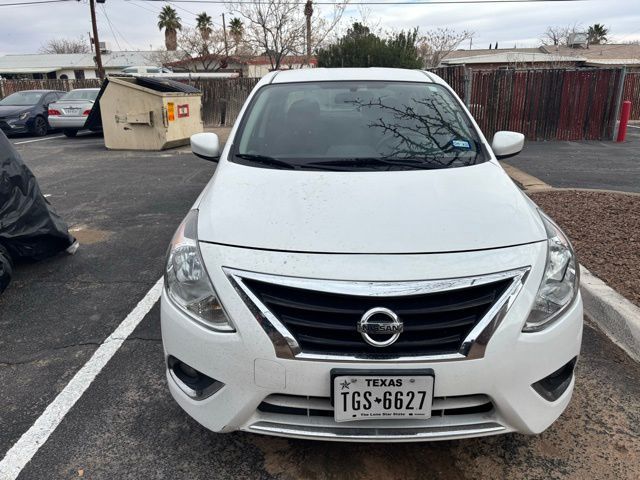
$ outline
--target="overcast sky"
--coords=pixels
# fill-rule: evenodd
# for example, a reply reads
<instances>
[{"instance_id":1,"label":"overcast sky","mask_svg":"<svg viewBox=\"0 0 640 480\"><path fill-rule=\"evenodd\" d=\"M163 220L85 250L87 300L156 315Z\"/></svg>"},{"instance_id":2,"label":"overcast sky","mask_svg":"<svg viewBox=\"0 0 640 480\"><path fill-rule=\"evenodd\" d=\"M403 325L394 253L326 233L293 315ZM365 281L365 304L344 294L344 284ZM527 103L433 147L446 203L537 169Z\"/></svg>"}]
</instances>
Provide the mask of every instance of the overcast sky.
<instances>
[{"instance_id":1,"label":"overcast sky","mask_svg":"<svg viewBox=\"0 0 640 480\"><path fill-rule=\"evenodd\" d=\"M538 45L540 36L548 25L556 25L604 23L610 30L610 38L614 41L640 40L640 0L587 0L579 2L553 2L524 4L404 5L370 6L370 22L380 22L380 27L396 29L419 27L422 32L440 26L474 31L473 48L486 48L497 41L502 48L517 46L529 47ZM35 6L0 7L0 55L14 53L34 53L49 39L59 37L87 37L91 27L88 2L76 2L47 4ZM163 45L164 37L157 27L157 15L164 4L139 0L106 0L106 4L98 5L98 18L100 41L108 41L111 50L143 50L156 49ZM215 23L220 24L224 6L212 4L182 3L175 5L185 25L195 25L195 14L204 10L212 16ZM345 16L347 20L360 18L359 9L351 6ZM11 3L24 0L0 0L0 4ZM105 11L113 28L109 26Z\"/></svg>"}]
</instances>

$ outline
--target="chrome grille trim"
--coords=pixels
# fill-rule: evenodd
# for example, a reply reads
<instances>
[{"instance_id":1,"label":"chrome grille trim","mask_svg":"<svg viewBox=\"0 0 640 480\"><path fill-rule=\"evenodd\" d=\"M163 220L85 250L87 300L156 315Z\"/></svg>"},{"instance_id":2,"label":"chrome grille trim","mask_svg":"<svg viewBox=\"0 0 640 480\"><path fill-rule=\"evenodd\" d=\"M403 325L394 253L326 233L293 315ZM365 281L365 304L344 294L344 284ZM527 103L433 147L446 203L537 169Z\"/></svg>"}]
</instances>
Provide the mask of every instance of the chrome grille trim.
<instances>
[{"instance_id":1,"label":"chrome grille trim","mask_svg":"<svg viewBox=\"0 0 640 480\"><path fill-rule=\"evenodd\" d=\"M259 421L250 425L247 430L251 432L301 438L311 438L329 440L369 441L405 441L438 440L507 433L507 428L495 422L487 422L464 425L453 425L426 427L400 428L402 427L378 428L339 427L306 425L293 425L264 421Z\"/></svg>"},{"instance_id":2,"label":"chrome grille trim","mask_svg":"<svg viewBox=\"0 0 640 480\"><path fill-rule=\"evenodd\" d=\"M271 394L264 399L263 402L273 405L284 407L319 410L333 411L330 398L302 396L283 394ZM483 405L491 402L490 396L482 394L468 395L449 397L433 397L432 410L447 410L467 408Z\"/></svg>"},{"instance_id":3,"label":"chrome grille trim","mask_svg":"<svg viewBox=\"0 0 640 480\"><path fill-rule=\"evenodd\" d=\"M277 357L285 359L350 362L401 362L450 361L483 358L488 342L508 311L523 286L531 267L522 267L517 269L477 276L442 279L396 282L372 282L313 279L266 274L223 267L224 272L232 285L272 341ZM450 354L413 356L392 355L381 358L368 355L349 355L304 353L293 335L247 286L243 281L244 278L284 286L327 293L379 297L413 295L449 291L511 279L511 283L489 310L465 338L458 352Z\"/></svg>"}]
</instances>

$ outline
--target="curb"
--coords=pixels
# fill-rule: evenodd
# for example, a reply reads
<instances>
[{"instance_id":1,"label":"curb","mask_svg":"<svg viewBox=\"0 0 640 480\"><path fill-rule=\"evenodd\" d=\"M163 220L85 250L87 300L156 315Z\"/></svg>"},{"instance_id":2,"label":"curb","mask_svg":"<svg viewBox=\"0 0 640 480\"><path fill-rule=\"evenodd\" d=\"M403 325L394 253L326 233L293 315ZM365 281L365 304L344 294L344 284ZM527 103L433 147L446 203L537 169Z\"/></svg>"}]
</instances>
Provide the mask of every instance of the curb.
<instances>
[{"instance_id":1,"label":"curb","mask_svg":"<svg viewBox=\"0 0 640 480\"><path fill-rule=\"evenodd\" d=\"M585 312L614 343L620 347L633 359L640 362L640 308L615 291L581 265L580 269L581 277L581 291Z\"/></svg>"},{"instance_id":2,"label":"curb","mask_svg":"<svg viewBox=\"0 0 640 480\"><path fill-rule=\"evenodd\" d=\"M501 164L504 170L519 187L526 192L548 191L554 188L538 178L523 171L507 163L501 162Z\"/></svg>"}]
</instances>

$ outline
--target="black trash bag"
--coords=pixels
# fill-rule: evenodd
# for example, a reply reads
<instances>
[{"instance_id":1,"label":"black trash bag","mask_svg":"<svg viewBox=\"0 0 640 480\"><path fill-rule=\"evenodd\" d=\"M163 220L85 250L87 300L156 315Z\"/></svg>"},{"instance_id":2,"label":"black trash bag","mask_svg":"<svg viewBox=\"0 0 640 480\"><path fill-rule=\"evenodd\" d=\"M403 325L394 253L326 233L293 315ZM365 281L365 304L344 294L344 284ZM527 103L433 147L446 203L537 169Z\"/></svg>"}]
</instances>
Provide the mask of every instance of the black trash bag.
<instances>
[{"instance_id":1,"label":"black trash bag","mask_svg":"<svg viewBox=\"0 0 640 480\"><path fill-rule=\"evenodd\" d=\"M49 204L42 194L36 179L4 134L0 130L0 245L4 246L15 262L20 259L33 260L40 260L54 255L65 250L73 244L75 240L69 233L67 225L57 214L50 209Z\"/></svg>"},{"instance_id":2,"label":"black trash bag","mask_svg":"<svg viewBox=\"0 0 640 480\"><path fill-rule=\"evenodd\" d=\"M2 293L6 288L11 280L13 270L13 266L12 262L11 257L6 249L0 245L0 293Z\"/></svg>"}]
</instances>

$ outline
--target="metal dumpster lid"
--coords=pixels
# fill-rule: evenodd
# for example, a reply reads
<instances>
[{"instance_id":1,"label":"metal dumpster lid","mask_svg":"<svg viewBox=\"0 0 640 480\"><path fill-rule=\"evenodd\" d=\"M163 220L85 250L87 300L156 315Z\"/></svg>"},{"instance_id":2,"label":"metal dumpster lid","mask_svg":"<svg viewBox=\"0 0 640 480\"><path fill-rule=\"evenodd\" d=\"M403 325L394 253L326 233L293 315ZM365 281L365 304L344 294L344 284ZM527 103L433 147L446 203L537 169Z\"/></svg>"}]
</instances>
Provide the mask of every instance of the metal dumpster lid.
<instances>
[{"instance_id":1,"label":"metal dumpster lid","mask_svg":"<svg viewBox=\"0 0 640 480\"><path fill-rule=\"evenodd\" d=\"M142 77L138 76L136 79L138 85L161 92L170 92L193 93L200 93L200 90L190 85L173 80L159 77Z\"/></svg>"}]
</instances>

